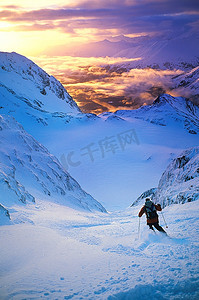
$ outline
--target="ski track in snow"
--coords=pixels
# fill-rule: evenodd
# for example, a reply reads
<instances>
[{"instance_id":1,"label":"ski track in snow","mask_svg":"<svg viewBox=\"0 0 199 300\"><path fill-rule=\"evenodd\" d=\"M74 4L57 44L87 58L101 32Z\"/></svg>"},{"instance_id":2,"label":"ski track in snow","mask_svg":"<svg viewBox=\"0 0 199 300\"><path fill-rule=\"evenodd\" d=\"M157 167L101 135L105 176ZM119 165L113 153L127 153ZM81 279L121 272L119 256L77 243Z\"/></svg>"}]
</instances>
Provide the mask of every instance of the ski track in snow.
<instances>
[{"instance_id":1,"label":"ski track in snow","mask_svg":"<svg viewBox=\"0 0 199 300\"><path fill-rule=\"evenodd\" d=\"M110 299L199 299L198 255L199 235L198 201L182 205L176 204L164 209L164 214L169 227L167 231L170 237L166 237L159 233L151 232L146 225L145 217L141 217L141 225L140 238L138 238L138 216L139 206L122 211L106 214L101 213L95 214L78 212L59 205L40 201L35 208L33 205L17 207L16 213L12 212L14 225L0 227L1 250L0 263L0 299ZM160 224L164 225L163 220L160 213Z\"/></svg>"}]
</instances>

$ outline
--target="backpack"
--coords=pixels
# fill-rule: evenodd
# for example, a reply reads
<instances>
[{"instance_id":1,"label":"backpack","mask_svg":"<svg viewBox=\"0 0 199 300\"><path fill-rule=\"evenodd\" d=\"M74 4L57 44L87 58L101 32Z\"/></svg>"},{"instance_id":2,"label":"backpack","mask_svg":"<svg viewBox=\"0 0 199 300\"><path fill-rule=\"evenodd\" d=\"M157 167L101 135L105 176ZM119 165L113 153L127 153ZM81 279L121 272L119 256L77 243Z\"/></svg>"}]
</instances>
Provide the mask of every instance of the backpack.
<instances>
[{"instance_id":1,"label":"backpack","mask_svg":"<svg viewBox=\"0 0 199 300\"><path fill-rule=\"evenodd\" d=\"M158 216L157 215L156 209L154 203L150 201L146 201L145 206L146 213L147 217L147 219L152 219Z\"/></svg>"}]
</instances>

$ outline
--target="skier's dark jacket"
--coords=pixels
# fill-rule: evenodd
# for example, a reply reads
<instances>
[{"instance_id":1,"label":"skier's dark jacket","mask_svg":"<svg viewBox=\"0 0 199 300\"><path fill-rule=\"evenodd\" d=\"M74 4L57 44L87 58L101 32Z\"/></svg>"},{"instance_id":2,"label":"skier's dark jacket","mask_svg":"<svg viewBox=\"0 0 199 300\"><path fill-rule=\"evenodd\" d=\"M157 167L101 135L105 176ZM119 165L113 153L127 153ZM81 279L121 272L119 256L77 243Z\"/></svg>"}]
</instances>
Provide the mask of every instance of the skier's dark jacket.
<instances>
[{"instance_id":1,"label":"skier's dark jacket","mask_svg":"<svg viewBox=\"0 0 199 300\"><path fill-rule=\"evenodd\" d=\"M147 217L147 224L153 224L158 222L158 214L157 216L151 219L150 219ZM141 209L138 215L140 218L145 212L146 216L147 216L146 211L145 204ZM157 211L161 211L162 209L160 204L157 205L153 203Z\"/></svg>"}]
</instances>

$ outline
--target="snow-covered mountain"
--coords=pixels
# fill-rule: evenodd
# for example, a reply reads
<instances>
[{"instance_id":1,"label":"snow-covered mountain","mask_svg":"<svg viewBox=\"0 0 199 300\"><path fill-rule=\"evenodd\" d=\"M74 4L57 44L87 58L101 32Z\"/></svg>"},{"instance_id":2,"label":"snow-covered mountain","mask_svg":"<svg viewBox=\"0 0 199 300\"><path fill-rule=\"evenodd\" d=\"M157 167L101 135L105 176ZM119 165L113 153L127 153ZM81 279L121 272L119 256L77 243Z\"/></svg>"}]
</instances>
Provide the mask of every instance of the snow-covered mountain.
<instances>
[{"instance_id":1,"label":"snow-covered mountain","mask_svg":"<svg viewBox=\"0 0 199 300\"><path fill-rule=\"evenodd\" d=\"M157 69L175 69L179 68L184 70L193 68L198 66L199 62L199 57L198 53L199 49L199 39L197 36L185 37L178 37L167 39L158 39L144 40L141 44L140 42L135 46L131 48L121 51L114 56L121 57L132 58L141 57L141 60L137 62L136 61L132 63L131 67L135 67L144 68L149 67Z\"/></svg>"},{"instance_id":2,"label":"snow-covered mountain","mask_svg":"<svg viewBox=\"0 0 199 300\"><path fill-rule=\"evenodd\" d=\"M51 49L47 52L49 56L58 55L67 56L92 57L99 57L114 56L121 51L126 49L131 48L136 45L137 39L137 38L133 39L120 35L121 36L112 37L100 41L87 43L86 44L82 44L81 47L76 47L68 45L68 47L64 47L64 49L60 48L61 47Z\"/></svg>"},{"instance_id":3,"label":"snow-covered mountain","mask_svg":"<svg viewBox=\"0 0 199 300\"><path fill-rule=\"evenodd\" d=\"M185 87L189 87L194 90L197 90L197 93L199 93L199 67L197 67L189 71L182 73L184 74L179 75L174 78L176 81L176 88L179 88L181 86Z\"/></svg>"},{"instance_id":4,"label":"snow-covered mountain","mask_svg":"<svg viewBox=\"0 0 199 300\"><path fill-rule=\"evenodd\" d=\"M159 203L164 207L173 204L183 203L195 201L199 199L199 147L194 147L184 151L174 159L172 161L166 169L162 175L157 188L153 188L143 193L132 205L141 204L146 197L151 197L151 199L157 203Z\"/></svg>"},{"instance_id":5,"label":"snow-covered mountain","mask_svg":"<svg viewBox=\"0 0 199 300\"><path fill-rule=\"evenodd\" d=\"M33 130L42 127L50 126L54 127L60 124L66 124L74 118L81 119L83 118L88 119L92 117L92 115L86 115L82 114L76 103L67 92L60 82L53 77L49 75L43 70L30 60L25 57L15 53L8 53L0 52L0 114L11 114L20 123L21 123L28 132L33 133Z\"/></svg>"},{"instance_id":6,"label":"snow-covered mountain","mask_svg":"<svg viewBox=\"0 0 199 300\"><path fill-rule=\"evenodd\" d=\"M147 198L151 198L151 199L153 198L155 193L157 189L158 188L152 188L142 193L131 205L131 207L138 205L144 205L146 197Z\"/></svg>"},{"instance_id":7,"label":"snow-covered mountain","mask_svg":"<svg viewBox=\"0 0 199 300\"><path fill-rule=\"evenodd\" d=\"M152 37L146 36L130 38L122 35L121 36L111 37L102 41L85 44L75 50L70 48L67 50L66 48L60 51L60 49L52 50L59 55L67 55L87 57L96 57L105 56L123 57L131 59L134 58L140 58L140 60L128 63L127 66L131 68L144 68L149 67L159 69L174 69L179 68L184 70L193 68L198 66L199 62L199 36L195 35L183 36L185 35L166 37L157 36ZM51 56L52 53L48 52Z\"/></svg>"},{"instance_id":8,"label":"snow-covered mountain","mask_svg":"<svg viewBox=\"0 0 199 300\"><path fill-rule=\"evenodd\" d=\"M161 203L163 207L170 205L173 203L182 203L194 201L199 199L199 146L194 148L188 149L183 152L176 158L171 162L163 174L161 178L157 189L154 194L153 198Z\"/></svg>"},{"instance_id":9,"label":"snow-covered mountain","mask_svg":"<svg viewBox=\"0 0 199 300\"><path fill-rule=\"evenodd\" d=\"M197 67L180 75L174 77L173 80L173 88L176 92L177 93L182 93L182 90L184 95L184 96L188 96L191 100L199 106L199 67Z\"/></svg>"},{"instance_id":10,"label":"snow-covered mountain","mask_svg":"<svg viewBox=\"0 0 199 300\"><path fill-rule=\"evenodd\" d=\"M199 108L190 101L182 97L173 97L167 94L162 94L154 101L152 105L143 106L136 110L120 110L113 113L106 113L99 115L103 118L107 120L112 117L115 116L122 118L127 119L135 118L144 120L151 123L163 126L171 125L175 123L177 127L180 126L187 130L190 134L195 134L199 133Z\"/></svg>"},{"instance_id":11,"label":"snow-covered mountain","mask_svg":"<svg viewBox=\"0 0 199 300\"><path fill-rule=\"evenodd\" d=\"M52 76L48 75L44 70L39 67L33 62L27 58L14 52L12 53L0 52L0 63L1 93L3 88L14 95L18 98L18 105L20 105L20 100L24 102L29 106L39 111L53 113L57 112L68 113L79 113L80 110L75 102L67 92L60 82ZM0 104L3 104L2 99ZM28 96L28 99L25 98Z\"/></svg>"},{"instance_id":12,"label":"snow-covered mountain","mask_svg":"<svg viewBox=\"0 0 199 300\"><path fill-rule=\"evenodd\" d=\"M82 190L80 186L63 168L57 159L47 151L47 149L40 144L24 130L22 126L15 121L13 117L4 115L0 117L0 172L0 202L4 207L8 209L14 205L25 204L29 202L34 202L38 199L47 200L56 203L60 203L64 205L78 210L97 211L105 212L105 209L95 200L88 194Z\"/></svg>"}]
</instances>

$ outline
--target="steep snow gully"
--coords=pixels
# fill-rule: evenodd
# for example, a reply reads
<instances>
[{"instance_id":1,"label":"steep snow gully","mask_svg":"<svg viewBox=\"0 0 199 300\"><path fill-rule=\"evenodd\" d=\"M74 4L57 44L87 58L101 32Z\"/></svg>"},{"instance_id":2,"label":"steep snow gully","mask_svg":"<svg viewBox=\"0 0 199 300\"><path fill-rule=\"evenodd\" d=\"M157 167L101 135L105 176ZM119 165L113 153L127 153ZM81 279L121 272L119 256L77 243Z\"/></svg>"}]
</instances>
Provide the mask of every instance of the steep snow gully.
<instances>
[{"instance_id":1,"label":"steep snow gully","mask_svg":"<svg viewBox=\"0 0 199 300\"><path fill-rule=\"evenodd\" d=\"M199 109L186 98L161 95L152 104L133 111L120 111L96 116L92 114L83 114L62 85L29 60L15 53L0 53L0 204L0 300L45 299L87 299L112 300L116 299L149 300L199 300L199 218L198 214L199 200L199 149L198 145L199 123ZM156 202L160 202L164 208L159 214L160 225L165 228L169 237L148 229L144 215L140 220L137 215L146 196L151 196ZM74 161L79 162L78 167L67 166L68 156L72 153ZM81 152L90 149L89 145L95 146L95 150L89 160L88 153ZM56 158L65 158L66 164L62 163ZM92 196L84 191L82 185ZM133 207L126 208L133 202Z\"/></svg>"}]
</instances>

